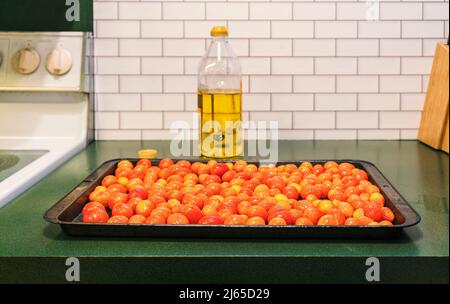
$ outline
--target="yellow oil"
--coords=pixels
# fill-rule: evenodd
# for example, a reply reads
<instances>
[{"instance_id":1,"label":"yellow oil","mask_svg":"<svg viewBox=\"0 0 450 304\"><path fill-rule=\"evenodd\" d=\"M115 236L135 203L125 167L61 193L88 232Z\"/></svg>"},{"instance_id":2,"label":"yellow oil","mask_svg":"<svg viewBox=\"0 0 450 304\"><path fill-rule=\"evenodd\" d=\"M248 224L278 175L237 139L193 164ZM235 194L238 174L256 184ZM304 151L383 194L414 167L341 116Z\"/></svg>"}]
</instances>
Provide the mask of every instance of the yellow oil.
<instances>
[{"instance_id":1,"label":"yellow oil","mask_svg":"<svg viewBox=\"0 0 450 304\"><path fill-rule=\"evenodd\" d=\"M234 157L242 154L243 150L242 125L242 91L204 91L198 90L198 110L200 122L200 150L202 155L207 157L222 158Z\"/></svg>"}]
</instances>

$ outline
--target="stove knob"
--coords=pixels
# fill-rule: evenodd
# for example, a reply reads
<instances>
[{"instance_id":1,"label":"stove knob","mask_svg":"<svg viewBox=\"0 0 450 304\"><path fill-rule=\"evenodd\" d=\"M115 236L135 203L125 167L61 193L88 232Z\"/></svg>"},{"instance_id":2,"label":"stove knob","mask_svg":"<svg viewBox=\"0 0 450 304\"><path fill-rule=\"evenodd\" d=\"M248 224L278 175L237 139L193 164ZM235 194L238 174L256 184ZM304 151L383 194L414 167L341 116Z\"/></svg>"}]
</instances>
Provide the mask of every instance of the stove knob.
<instances>
[{"instance_id":1,"label":"stove knob","mask_svg":"<svg viewBox=\"0 0 450 304\"><path fill-rule=\"evenodd\" d=\"M56 47L47 57L46 66L48 72L53 75L58 76L64 75L69 72L72 66L72 57L70 52L60 47Z\"/></svg>"},{"instance_id":2,"label":"stove knob","mask_svg":"<svg viewBox=\"0 0 450 304\"><path fill-rule=\"evenodd\" d=\"M16 72L26 75L30 74L36 71L40 64L40 55L34 48L28 47L20 50L14 55L13 60L13 66Z\"/></svg>"}]
</instances>

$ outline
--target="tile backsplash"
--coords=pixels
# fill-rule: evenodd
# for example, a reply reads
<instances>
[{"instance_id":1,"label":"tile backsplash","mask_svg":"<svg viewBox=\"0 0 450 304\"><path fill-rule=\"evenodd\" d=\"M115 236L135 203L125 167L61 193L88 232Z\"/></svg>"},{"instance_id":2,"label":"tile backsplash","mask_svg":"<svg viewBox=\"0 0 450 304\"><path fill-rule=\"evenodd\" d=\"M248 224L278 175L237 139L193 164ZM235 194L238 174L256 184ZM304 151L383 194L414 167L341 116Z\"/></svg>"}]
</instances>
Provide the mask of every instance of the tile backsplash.
<instances>
[{"instance_id":1,"label":"tile backsplash","mask_svg":"<svg viewBox=\"0 0 450 304\"><path fill-rule=\"evenodd\" d=\"M196 88L197 65L209 42L209 30L214 25L228 25L232 47L240 58L243 69L243 95L244 120L279 120L280 139L413 139L416 135L436 43L447 39L449 30L449 5L447 0L385 1L318 0L314 1L258 1L230 0L179 1L95 0L94 12L95 18L96 88L97 96L96 129L97 139L167 139L173 137L169 128L173 121L184 120L191 125L197 105Z\"/></svg>"}]
</instances>

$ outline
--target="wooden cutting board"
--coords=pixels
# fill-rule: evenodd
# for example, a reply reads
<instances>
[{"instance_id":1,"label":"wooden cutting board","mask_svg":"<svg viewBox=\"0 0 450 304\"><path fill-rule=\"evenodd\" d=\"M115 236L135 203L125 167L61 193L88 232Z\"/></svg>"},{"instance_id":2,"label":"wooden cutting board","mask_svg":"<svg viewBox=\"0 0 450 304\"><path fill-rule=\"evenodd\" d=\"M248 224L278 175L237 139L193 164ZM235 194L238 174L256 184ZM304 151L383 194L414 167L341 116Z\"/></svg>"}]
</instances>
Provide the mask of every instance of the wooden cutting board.
<instances>
[{"instance_id":1,"label":"wooden cutting board","mask_svg":"<svg viewBox=\"0 0 450 304\"><path fill-rule=\"evenodd\" d=\"M443 43L438 43L436 49L425 101L418 135L418 139L424 143L436 149L442 149L448 153L448 134L449 117L448 113L449 109L449 47Z\"/></svg>"}]
</instances>

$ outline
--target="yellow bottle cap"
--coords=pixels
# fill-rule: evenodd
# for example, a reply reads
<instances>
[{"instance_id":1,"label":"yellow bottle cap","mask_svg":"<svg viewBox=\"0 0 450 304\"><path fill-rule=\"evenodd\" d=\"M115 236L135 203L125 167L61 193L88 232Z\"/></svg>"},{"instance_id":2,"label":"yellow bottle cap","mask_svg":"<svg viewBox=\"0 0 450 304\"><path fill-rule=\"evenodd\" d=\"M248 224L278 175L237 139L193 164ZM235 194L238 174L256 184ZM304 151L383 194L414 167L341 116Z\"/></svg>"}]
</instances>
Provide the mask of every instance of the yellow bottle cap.
<instances>
[{"instance_id":1,"label":"yellow bottle cap","mask_svg":"<svg viewBox=\"0 0 450 304\"><path fill-rule=\"evenodd\" d=\"M151 149L144 149L146 150L142 150L138 151L138 154L139 158L146 159L152 159L156 158L157 154L157 150Z\"/></svg>"},{"instance_id":2,"label":"yellow bottle cap","mask_svg":"<svg viewBox=\"0 0 450 304\"><path fill-rule=\"evenodd\" d=\"M214 26L211 30L211 36L215 37L228 36L228 30L226 26Z\"/></svg>"}]
</instances>

